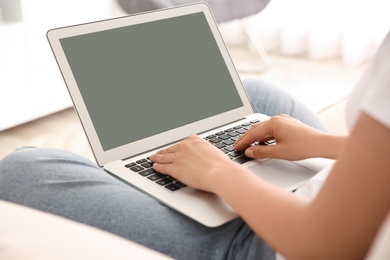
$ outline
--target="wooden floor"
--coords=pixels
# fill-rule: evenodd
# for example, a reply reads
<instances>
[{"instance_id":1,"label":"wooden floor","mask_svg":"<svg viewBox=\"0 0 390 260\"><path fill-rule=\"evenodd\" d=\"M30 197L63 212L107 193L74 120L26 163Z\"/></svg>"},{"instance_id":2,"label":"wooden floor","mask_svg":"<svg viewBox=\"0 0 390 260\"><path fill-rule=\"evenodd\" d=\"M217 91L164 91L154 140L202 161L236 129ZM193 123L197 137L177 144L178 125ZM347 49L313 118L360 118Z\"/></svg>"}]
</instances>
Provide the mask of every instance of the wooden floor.
<instances>
[{"instance_id":1,"label":"wooden floor","mask_svg":"<svg viewBox=\"0 0 390 260\"><path fill-rule=\"evenodd\" d=\"M268 69L262 72L256 71L257 58L252 54L237 52L233 56L242 77L253 76L267 80L286 87L288 91L300 97L310 106L317 111L320 109L319 104L323 107L327 104L323 103L325 94L331 92L340 93L324 101L331 103L339 100L348 92L360 76L365 66L347 66L338 60L324 61L314 61L299 57L291 58L282 57L276 54L270 54L271 63ZM77 116L73 109L68 109L1 132L0 133L0 159L12 151L17 147L22 146L54 147L67 150L87 157L94 161L93 156ZM248 72L247 68L256 68Z\"/></svg>"}]
</instances>

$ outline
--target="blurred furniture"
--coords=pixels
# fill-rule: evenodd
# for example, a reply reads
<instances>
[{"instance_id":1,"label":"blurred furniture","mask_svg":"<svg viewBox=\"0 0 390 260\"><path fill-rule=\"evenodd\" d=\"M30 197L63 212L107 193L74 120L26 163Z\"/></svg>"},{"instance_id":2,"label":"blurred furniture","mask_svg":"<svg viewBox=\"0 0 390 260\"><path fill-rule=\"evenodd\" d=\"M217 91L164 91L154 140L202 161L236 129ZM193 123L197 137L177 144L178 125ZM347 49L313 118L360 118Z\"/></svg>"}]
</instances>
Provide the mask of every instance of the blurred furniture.
<instances>
[{"instance_id":1,"label":"blurred furniture","mask_svg":"<svg viewBox=\"0 0 390 260\"><path fill-rule=\"evenodd\" d=\"M8 23L17 22L21 20L22 19L22 15L21 0L0 0L0 24L3 23Z\"/></svg>"},{"instance_id":2,"label":"blurred furniture","mask_svg":"<svg viewBox=\"0 0 390 260\"><path fill-rule=\"evenodd\" d=\"M150 259L167 260L171 258L139 244L125 239L104 231L54 215L23 206L0 200L0 211L7 214L2 214L2 220L0 223L0 259L54 259L58 260L77 259Z\"/></svg>"},{"instance_id":3,"label":"blurred furniture","mask_svg":"<svg viewBox=\"0 0 390 260\"><path fill-rule=\"evenodd\" d=\"M210 7L214 15L217 22L224 22L243 18L257 13L264 9L271 0L205 0ZM158 9L171 7L176 5L189 4L197 1L189 0L117 0L119 4L126 12L130 14Z\"/></svg>"},{"instance_id":4,"label":"blurred furniture","mask_svg":"<svg viewBox=\"0 0 390 260\"><path fill-rule=\"evenodd\" d=\"M263 10L271 0L206 0L205 2L209 5L217 22L220 23L226 22L234 20L239 20L256 14ZM164 8L196 2L192 0L116 0L126 13L131 14ZM261 44L257 41L247 29L247 28L242 21L240 25L244 34L247 39L247 44L252 46L262 63L260 70L267 68L269 61L268 56Z\"/></svg>"}]
</instances>

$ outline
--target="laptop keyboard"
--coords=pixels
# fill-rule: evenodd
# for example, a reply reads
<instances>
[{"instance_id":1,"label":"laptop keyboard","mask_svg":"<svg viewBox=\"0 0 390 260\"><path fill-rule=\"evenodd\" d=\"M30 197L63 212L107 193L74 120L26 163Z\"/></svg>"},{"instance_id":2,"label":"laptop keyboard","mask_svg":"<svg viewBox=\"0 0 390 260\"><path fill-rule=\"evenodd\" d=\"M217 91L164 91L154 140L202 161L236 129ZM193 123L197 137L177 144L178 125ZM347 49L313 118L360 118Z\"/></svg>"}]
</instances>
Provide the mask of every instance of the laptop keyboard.
<instances>
[{"instance_id":1,"label":"laptop keyboard","mask_svg":"<svg viewBox=\"0 0 390 260\"><path fill-rule=\"evenodd\" d=\"M247 157L240 150L239 152L235 151L234 145L237 139L251 127L255 124L259 122L259 120L252 120L252 121L238 125L205 137L205 139L223 152L231 159L236 162L242 164L252 159ZM172 177L164 174L159 173L152 168L153 164L149 158L145 158L129 163L124 166L129 169L133 172L137 173L146 178L167 189L171 191L175 191L186 187L186 185Z\"/></svg>"},{"instance_id":2,"label":"laptop keyboard","mask_svg":"<svg viewBox=\"0 0 390 260\"><path fill-rule=\"evenodd\" d=\"M125 167L130 169L132 171L137 173L161 186L162 186L171 191L173 191L186 187L186 185L180 182L174 178L170 176L163 174L160 173L156 171L152 168L153 164L150 160L149 158L145 158L125 165Z\"/></svg>"},{"instance_id":3,"label":"laptop keyboard","mask_svg":"<svg viewBox=\"0 0 390 260\"><path fill-rule=\"evenodd\" d=\"M208 136L207 135L205 139L211 143L227 155L231 159L236 162L242 164L252 159L247 157L246 157L242 151L235 151L234 145L238 138L243 134L251 127L255 124L259 122L259 120L252 120L252 121L235 126Z\"/></svg>"}]
</instances>

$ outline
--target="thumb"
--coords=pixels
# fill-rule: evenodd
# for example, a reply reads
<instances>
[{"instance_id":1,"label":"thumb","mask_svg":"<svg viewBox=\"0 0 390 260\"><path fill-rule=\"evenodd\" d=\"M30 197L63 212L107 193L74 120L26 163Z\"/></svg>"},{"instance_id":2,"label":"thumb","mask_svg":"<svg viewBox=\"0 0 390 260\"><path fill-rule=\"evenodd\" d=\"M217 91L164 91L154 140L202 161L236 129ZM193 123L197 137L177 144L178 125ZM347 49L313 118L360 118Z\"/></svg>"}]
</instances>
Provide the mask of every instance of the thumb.
<instances>
[{"instance_id":1,"label":"thumb","mask_svg":"<svg viewBox=\"0 0 390 260\"><path fill-rule=\"evenodd\" d=\"M245 151L245 155L248 157L257 159L264 158L271 158L275 157L273 155L275 152L276 147L275 145L271 145L267 146L260 145L258 146L254 146L246 149Z\"/></svg>"}]
</instances>

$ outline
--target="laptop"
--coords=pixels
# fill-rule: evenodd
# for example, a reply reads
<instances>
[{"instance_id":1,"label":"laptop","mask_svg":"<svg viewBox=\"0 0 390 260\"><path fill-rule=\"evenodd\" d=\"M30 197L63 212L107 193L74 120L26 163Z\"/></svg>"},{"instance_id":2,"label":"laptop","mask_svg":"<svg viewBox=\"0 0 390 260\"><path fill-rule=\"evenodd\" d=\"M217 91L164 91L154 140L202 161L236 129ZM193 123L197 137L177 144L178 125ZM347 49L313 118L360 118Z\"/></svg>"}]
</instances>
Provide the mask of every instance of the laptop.
<instances>
[{"instance_id":1,"label":"laptop","mask_svg":"<svg viewBox=\"0 0 390 260\"><path fill-rule=\"evenodd\" d=\"M292 162L273 159L249 160L241 153L234 151L234 141L255 123L269 119L263 114L255 114L208 5L204 3L191 4L128 16L48 30L47 37L79 117L89 141L98 165L113 176L142 191L175 210L208 227L216 227L238 217L237 213L216 195L194 189L172 178L154 171L148 158L158 150L178 142L193 134L202 136L219 148L233 160L242 164L260 177L284 189L292 191L305 183L320 169L316 162Z\"/></svg>"}]
</instances>

